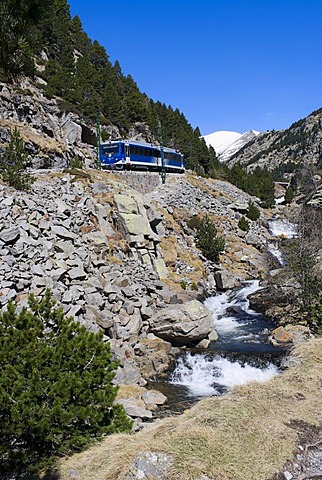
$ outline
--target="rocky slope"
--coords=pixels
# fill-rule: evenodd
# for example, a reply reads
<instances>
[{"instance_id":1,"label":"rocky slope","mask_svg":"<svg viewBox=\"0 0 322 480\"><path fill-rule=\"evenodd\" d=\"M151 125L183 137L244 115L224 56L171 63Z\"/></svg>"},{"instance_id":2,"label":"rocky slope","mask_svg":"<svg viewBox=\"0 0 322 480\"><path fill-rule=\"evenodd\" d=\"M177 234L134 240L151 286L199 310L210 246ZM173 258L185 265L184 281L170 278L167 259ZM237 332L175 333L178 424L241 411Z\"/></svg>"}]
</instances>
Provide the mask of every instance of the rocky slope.
<instances>
[{"instance_id":1,"label":"rocky slope","mask_svg":"<svg viewBox=\"0 0 322 480\"><path fill-rule=\"evenodd\" d=\"M289 164L290 168L292 164L299 165L304 163L317 166L321 164L322 157L321 146L320 148L322 137L321 129L322 121L322 109L319 109L308 116L292 124L288 129L280 131L272 130L257 136L228 160L228 165L232 165L239 162L244 165L247 165L251 169L257 166L263 167L266 166L270 171L282 165Z\"/></svg>"},{"instance_id":2,"label":"rocky slope","mask_svg":"<svg viewBox=\"0 0 322 480\"><path fill-rule=\"evenodd\" d=\"M118 400L140 428L142 422L155 417L155 409L167 400L160 392L144 388L147 381L167 372L180 347L193 344L205 349L216 337L209 314L200 301L205 296L219 290L233 288L246 279L265 276L268 268L265 255L267 243L271 238L266 221L274 212L260 209L260 219L251 223L248 234L238 228L238 219L247 212L249 200L257 200L224 181L206 179L191 175L168 175L164 186L157 174L123 172L118 174L107 173L88 168L82 171L64 169L77 154L87 166L95 165L94 130L75 113L66 114L61 110L59 99L46 100L33 85L26 83L21 91L1 83L0 88L0 151L4 151L8 143L10 130L16 125L25 140L37 180L29 193L19 192L0 183L0 308L5 309L9 300L18 301L20 306L26 305L29 292L41 297L49 287L67 315L71 315L91 330L103 329L105 341L110 343L113 354L120 362L115 381L120 387ZM242 397L237 395L231 403L231 396L221 400L213 399L205 418L197 406L188 416L193 419L193 425L183 425L183 435L178 430L176 420L156 428L157 435L136 437L133 442L143 439L129 454L126 448L131 442L128 437L112 451L126 455L125 460L116 459L117 467L109 461L110 449L104 449L104 459L94 463L96 472L88 474L88 456L84 466L72 457L61 478L97 478L97 465L111 465L112 473L104 478L125 478L115 474L115 468L129 471L127 478L135 478L130 471L132 461L148 471L152 462L165 463L165 476L169 478L167 468L175 468L172 455L150 452L149 447L166 453L169 442L168 430L174 433L174 442L170 450L180 462L195 441L199 469L171 478L209 479L204 474L218 475L212 459L218 456L214 450L209 461L204 458L202 445L210 446L209 434L219 438L218 448L225 443L229 432L225 431L223 439L211 429L218 424L218 407L223 406L221 425L227 425L227 409L232 404L240 405ZM252 440L255 422L262 436L263 428L257 420L265 410L267 398L278 398L278 404L268 407L273 412L281 410L281 391L285 389L285 411L290 412L290 399L304 411L296 380L302 372L296 370L289 387L280 379L275 393L270 396L270 386L246 403L251 406L247 419L250 429L245 438ZM196 246L194 233L188 226L191 216L208 214L226 240L226 247L218 265L206 260ZM241 478L249 478L242 469L257 462L246 462L241 449L242 464L233 471L228 472L226 478L237 478L236 472L240 471ZM284 453L273 467L263 468L261 479L281 468L287 457ZM245 431L245 422L243 417L235 430L238 436L234 449L241 444L238 428ZM273 436L279 451L282 426L278 425ZM312 392L311 377L305 377L308 382L306 397ZM245 396L253 397L253 388L244 387ZM288 454L295 446L295 436L287 446ZM174 445L182 445L184 449L176 454ZM132 135L143 134L140 125ZM312 417L307 413L304 420L311 423ZM313 202L321 201L319 196L311 198ZM189 446L184 443L190 431ZM269 452L272 443L270 437L267 442ZM308 400L307 412L313 412ZM157 436L162 442L152 444ZM259 407L255 415L252 406ZM310 356L317 362L314 351ZM295 391L290 398L290 387Z\"/></svg>"},{"instance_id":3,"label":"rocky slope","mask_svg":"<svg viewBox=\"0 0 322 480\"><path fill-rule=\"evenodd\" d=\"M232 288L244 279L263 275L266 268L262 253L270 236L265 226L264 212L261 221L253 223L251 234L238 230L237 223L243 209L247 208L248 196L225 182L208 181L195 177L175 175L168 177L166 185L162 185L158 175L133 173L115 175L93 170L81 171L76 174L37 170L34 174L38 177L30 193L20 192L1 184L0 213L0 304L4 309L10 299L26 306L29 292L41 297L48 287L65 311L92 330L102 329L120 365L115 381L121 385L143 387L148 378L153 378L168 370L179 345L196 344L201 341L204 348L209 343L208 336L215 339L210 314L197 299L219 288ZM226 252L222 256L222 265L215 265L205 259L195 245L194 234L187 225L188 218L200 212L212 215L226 239ZM127 409L135 417L150 418L150 411L134 410L133 405ZM150 192L144 195L129 186L138 182Z\"/></svg>"},{"instance_id":4,"label":"rocky slope","mask_svg":"<svg viewBox=\"0 0 322 480\"><path fill-rule=\"evenodd\" d=\"M20 88L0 84L0 149L4 151L9 141L11 128L17 127L24 139L37 180L29 193L19 192L1 184L0 211L0 306L5 309L9 300L18 301L20 305L26 305L29 292L41 297L49 287L65 311L92 330L104 329L105 338L120 363L115 382L123 386L122 398L129 414L136 418L151 418L151 409L166 400L154 396L155 404L151 405L151 398L144 402L144 386L147 380L168 371L179 346L193 344L205 348L215 338L209 314L199 300L219 289L235 288L245 279L263 277L267 270L265 255L266 244L270 237L267 227L267 219L273 212L261 210L261 218L251 223L249 233L238 229L239 218L247 212L249 200L257 200L224 181L205 179L190 175L168 175L165 185L161 184L159 174L126 172L115 174L88 169L81 171L64 169L77 154L87 166L95 166L94 130L75 113L64 114L59 99L48 99L27 80ZM201 214L210 216L227 243L219 265L206 260L196 246L195 235L188 225L190 218ZM134 402L130 401L124 387L139 388ZM138 128L132 135L141 135L143 130Z\"/></svg>"}]
</instances>

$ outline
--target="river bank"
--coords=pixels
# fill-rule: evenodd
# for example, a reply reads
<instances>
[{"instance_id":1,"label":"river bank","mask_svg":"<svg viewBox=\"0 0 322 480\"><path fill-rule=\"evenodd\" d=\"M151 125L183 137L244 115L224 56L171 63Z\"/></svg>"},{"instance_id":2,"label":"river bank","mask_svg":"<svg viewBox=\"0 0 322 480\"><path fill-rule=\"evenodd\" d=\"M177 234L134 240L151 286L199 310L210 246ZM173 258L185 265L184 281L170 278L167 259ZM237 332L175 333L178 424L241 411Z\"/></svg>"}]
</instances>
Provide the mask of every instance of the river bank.
<instances>
[{"instance_id":1,"label":"river bank","mask_svg":"<svg viewBox=\"0 0 322 480\"><path fill-rule=\"evenodd\" d=\"M214 397L203 400L182 415L163 420L151 427L133 436L119 435L109 437L96 447L61 462L59 472L61 480L76 478L80 480L120 480L137 478L134 473L136 460L145 452L162 452L167 458L163 472L157 478L161 479L172 478L178 480L220 479L225 480L266 480L283 471L285 463L291 460L304 426L313 429L321 424L322 416L320 407L322 400L321 389L317 388L322 380L322 339L315 339L296 347L293 353L293 366L265 383L252 383L235 388L225 397Z\"/></svg>"}]
</instances>

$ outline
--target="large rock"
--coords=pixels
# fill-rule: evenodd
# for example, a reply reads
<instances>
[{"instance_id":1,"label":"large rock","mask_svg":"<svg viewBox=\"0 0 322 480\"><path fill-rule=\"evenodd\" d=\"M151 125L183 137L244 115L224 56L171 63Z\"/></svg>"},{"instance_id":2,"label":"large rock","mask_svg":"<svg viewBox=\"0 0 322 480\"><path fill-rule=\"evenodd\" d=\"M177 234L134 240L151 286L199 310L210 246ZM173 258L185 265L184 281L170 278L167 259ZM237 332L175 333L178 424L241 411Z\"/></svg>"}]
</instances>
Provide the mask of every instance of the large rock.
<instances>
[{"instance_id":1,"label":"large rock","mask_svg":"<svg viewBox=\"0 0 322 480\"><path fill-rule=\"evenodd\" d=\"M215 280L218 290L222 290L231 289L236 287L240 285L240 281L237 279L235 275L228 271L224 269L220 271L215 272L214 276Z\"/></svg>"},{"instance_id":2,"label":"large rock","mask_svg":"<svg viewBox=\"0 0 322 480\"><path fill-rule=\"evenodd\" d=\"M142 340L135 345L134 349L136 356L136 363L145 379L152 379L160 375L169 370L171 363L171 359L170 352L172 347L170 343L150 334L149 334L148 338Z\"/></svg>"},{"instance_id":3,"label":"large rock","mask_svg":"<svg viewBox=\"0 0 322 480\"><path fill-rule=\"evenodd\" d=\"M20 232L18 227L14 227L0 231L0 240L4 242L6 244L11 244L13 243L19 238Z\"/></svg>"},{"instance_id":4,"label":"large rock","mask_svg":"<svg viewBox=\"0 0 322 480\"><path fill-rule=\"evenodd\" d=\"M212 330L213 326L213 319L208 309L200 302L195 299L184 304L174 305L165 309L150 319L150 326L153 333L159 337L174 344L181 345L196 343L207 337Z\"/></svg>"},{"instance_id":5,"label":"large rock","mask_svg":"<svg viewBox=\"0 0 322 480\"><path fill-rule=\"evenodd\" d=\"M288 344L297 344L309 339L312 335L309 328L305 326L301 325L293 325L289 324L284 327L280 326L272 331L270 338L271 343L276 346Z\"/></svg>"},{"instance_id":6,"label":"large rock","mask_svg":"<svg viewBox=\"0 0 322 480\"><path fill-rule=\"evenodd\" d=\"M119 398L121 399L116 400L116 403L123 405L123 406L125 410L128 415L134 418L142 418L148 419L152 418L153 415L151 411L146 409L143 401L133 398L127 399Z\"/></svg>"},{"instance_id":7,"label":"large rock","mask_svg":"<svg viewBox=\"0 0 322 480\"><path fill-rule=\"evenodd\" d=\"M173 458L169 454L162 452L151 452L145 451L140 454L134 461L125 477L125 480L167 480L170 478L169 474L169 470L173 463Z\"/></svg>"},{"instance_id":8,"label":"large rock","mask_svg":"<svg viewBox=\"0 0 322 480\"><path fill-rule=\"evenodd\" d=\"M62 118L61 122L62 134L64 140L69 144L77 144L81 142L82 136L82 127L75 122L74 122L70 116L71 115L66 115L68 116Z\"/></svg>"}]
</instances>

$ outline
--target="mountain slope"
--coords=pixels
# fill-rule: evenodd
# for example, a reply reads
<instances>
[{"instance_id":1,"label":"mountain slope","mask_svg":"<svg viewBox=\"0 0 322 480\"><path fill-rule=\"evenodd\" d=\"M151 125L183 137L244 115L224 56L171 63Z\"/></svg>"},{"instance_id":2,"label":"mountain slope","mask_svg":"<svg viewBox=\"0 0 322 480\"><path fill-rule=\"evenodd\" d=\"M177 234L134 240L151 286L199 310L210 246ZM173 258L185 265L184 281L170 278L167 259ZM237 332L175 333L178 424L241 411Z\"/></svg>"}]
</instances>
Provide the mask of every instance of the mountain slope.
<instances>
[{"instance_id":1,"label":"mountain slope","mask_svg":"<svg viewBox=\"0 0 322 480\"><path fill-rule=\"evenodd\" d=\"M104 47L96 41L92 41L84 31L79 17L72 18L67 0L53 0L36 28L40 41L35 54L42 55L41 70L38 74L44 83L43 87L48 97L56 96L63 97L65 109L79 112L94 124L99 111L102 130L106 130L105 139L109 138L109 126L116 126L122 138L131 138L132 129L138 124L142 134L140 139L150 142L161 142L160 124L162 125L162 140L164 145L178 149L186 156L188 166L207 173L212 169L216 159L213 150L209 149L200 137L199 128L194 129L178 109L153 100L140 91L131 75L125 76L118 61L112 64Z\"/></svg>"},{"instance_id":2,"label":"mountain slope","mask_svg":"<svg viewBox=\"0 0 322 480\"><path fill-rule=\"evenodd\" d=\"M288 129L280 131L273 130L259 135L254 138L231 157L226 163L230 166L239 163L253 169L257 167L266 167L271 171L279 169L293 171L298 167L305 164L320 167L322 160L322 150L321 146L322 138L322 108L313 112L308 116L292 124Z\"/></svg>"}]
</instances>

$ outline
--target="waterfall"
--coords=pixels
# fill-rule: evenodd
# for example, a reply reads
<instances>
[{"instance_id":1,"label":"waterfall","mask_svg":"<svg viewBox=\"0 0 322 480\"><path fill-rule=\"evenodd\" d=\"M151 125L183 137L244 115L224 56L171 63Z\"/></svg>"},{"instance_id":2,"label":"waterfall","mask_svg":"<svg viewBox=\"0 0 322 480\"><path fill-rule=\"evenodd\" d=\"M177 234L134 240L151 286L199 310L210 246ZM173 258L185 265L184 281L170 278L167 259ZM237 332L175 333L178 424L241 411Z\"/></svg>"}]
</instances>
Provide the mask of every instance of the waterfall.
<instances>
[{"instance_id":1,"label":"waterfall","mask_svg":"<svg viewBox=\"0 0 322 480\"><path fill-rule=\"evenodd\" d=\"M269 230L272 236L281 238L285 238L289 239L294 238L297 234L297 225L292 223L285 219L273 219L268 221L269 226ZM285 266L285 262L283 258L283 255L278 245L278 239L277 241L268 243L268 250L279 262L281 266Z\"/></svg>"},{"instance_id":2,"label":"waterfall","mask_svg":"<svg viewBox=\"0 0 322 480\"><path fill-rule=\"evenodd\" d=\"M285 219L273 219L268 221L269 226L269 230L272 236L276 237L293 238L297 233L297 226L294 224Z\"/></svg>"}]
</instances>

